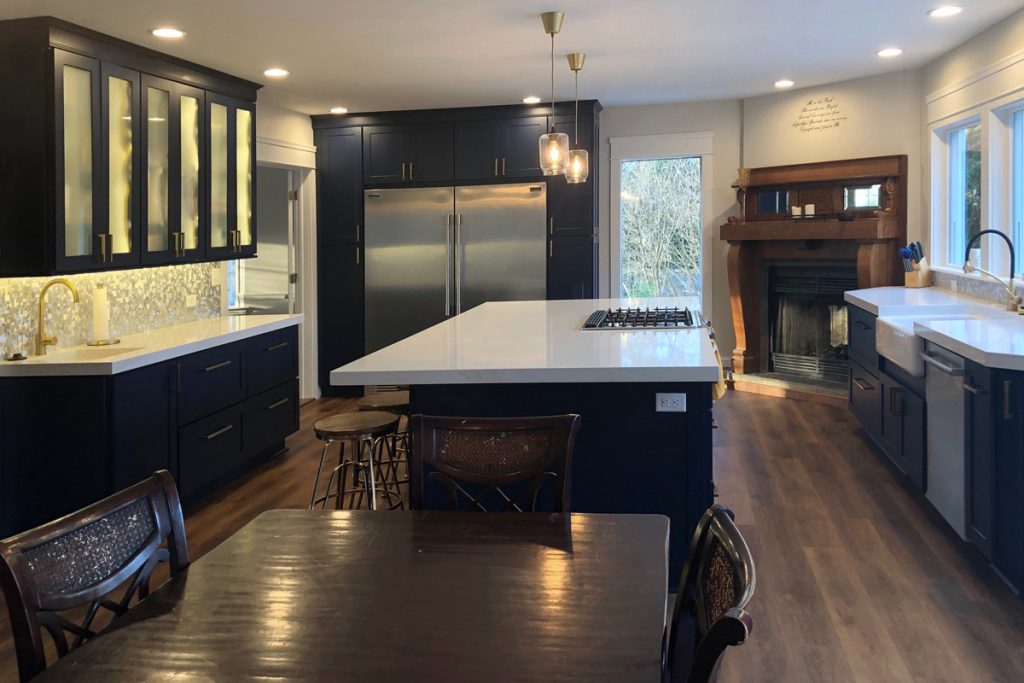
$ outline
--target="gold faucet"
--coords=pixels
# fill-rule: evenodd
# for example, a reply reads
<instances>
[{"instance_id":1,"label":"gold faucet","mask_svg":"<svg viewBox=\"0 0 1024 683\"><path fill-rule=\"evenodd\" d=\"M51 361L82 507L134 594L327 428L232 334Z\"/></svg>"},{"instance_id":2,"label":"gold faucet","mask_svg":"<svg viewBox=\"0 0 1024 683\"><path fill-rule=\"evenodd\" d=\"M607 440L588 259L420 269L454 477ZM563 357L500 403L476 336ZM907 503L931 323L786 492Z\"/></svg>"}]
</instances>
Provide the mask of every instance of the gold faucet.
<instances>
[{"instance_id":1,"label":"gold faucet","mask_svg":"<svg viewBox=\"0 0 1024 683\"><path fill-rule=\"evenodd\" d=\"M38 331L36 336L35 355L46 355L46 346L56 345L58 341L56 336L49 337L45 333L45 298L49 289L55 285L60 284L66 286L70 291L72 295L74 303L79 303L79 295L76 287L71 281L65 278L55 278L46 283L40 292L38 306Z\"/></svg>"}]
</instances>

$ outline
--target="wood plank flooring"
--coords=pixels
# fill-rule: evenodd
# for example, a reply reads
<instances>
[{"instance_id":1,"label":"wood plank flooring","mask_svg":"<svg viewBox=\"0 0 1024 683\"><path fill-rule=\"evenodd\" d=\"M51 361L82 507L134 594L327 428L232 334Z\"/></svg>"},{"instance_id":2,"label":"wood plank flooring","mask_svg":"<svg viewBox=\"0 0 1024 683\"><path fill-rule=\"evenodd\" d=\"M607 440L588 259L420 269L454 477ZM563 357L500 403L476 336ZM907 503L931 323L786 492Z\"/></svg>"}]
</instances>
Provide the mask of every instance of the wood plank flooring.
<instances>
[{"instance_id":1,"label":"wood plank flooring","mask_svg":"<svg viewBox=\"0 0 1024 683\"><path fill-rule=\"evenodd\" d=\"M721 502L732 508L754 554L758 572L756 594L751 606L755 629L748 643L726 654L722 682L843 681L1024 681L1024 603L1013 596L971 549L939 526L940 519L901 485L864 436L846 408L732 392L716 405L715 474ZM261 512L273 508L306 508L320 448L312 434L312 423L323 415L355 408L352 400L330 399L303 406L301 431L288 440L289 451L185 515L192 560L202 556ZM0 617L0 683L17 680L8 622Z\"/></svg>"}]
</instances>

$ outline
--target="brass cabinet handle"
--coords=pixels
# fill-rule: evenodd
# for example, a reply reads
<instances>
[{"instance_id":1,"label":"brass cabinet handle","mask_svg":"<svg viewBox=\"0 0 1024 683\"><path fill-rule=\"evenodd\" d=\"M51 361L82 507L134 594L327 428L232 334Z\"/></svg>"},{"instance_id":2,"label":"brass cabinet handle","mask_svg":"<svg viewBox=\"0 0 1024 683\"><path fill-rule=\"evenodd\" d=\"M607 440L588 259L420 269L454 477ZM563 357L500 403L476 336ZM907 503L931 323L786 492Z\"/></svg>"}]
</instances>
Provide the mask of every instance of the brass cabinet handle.
<instances>
[{"instance_id":1,"label":"brass cabinet handle","mask_svg":"<svg viewBox=\"0 0 1024 683\"><path fill-rule=\"evenodd\" d=\"M409 180L413 180L414 178L414 166L413 162L409 162L408 166L409 168Z\"/></svg>"},{"instance_id":2,"label":"brass cabinet handle","mask_svg":"<svg viewBox=\"0 0 1024 683\"><path fill-rule=\"evenodd\" d=\"M106 233L99 233L98 235L100 250L100 263L107 263L107 241L110 235Z\"/></svg>"},{"instance_id":3,"label":"brass cabinet handle","mask_svg":"<svg viewBox=\"0 0 1024 683\"><path fill-rule=\"evenodd\" d=\"M890 413L894 416L902 416L902 408L897 408L898 402L898 394L901 394L903 390L898 387L890 387Z\"/></svg>"},{"instance_id":4,"label":"brass cabinet handle","mask_svg":"<svg viewBox=\"0 0 1024 683\"><path fill-rule=\"evenodd\" d=\"M978 395L986 393L982 388L976 387L965 382L964 387L965 390L973 395Z\"/></svg>"},{"instance_id":5,"label":"brass cabinet handle","mask_svg":"<svg viewBox=\"0 0 1024 683\"><path fill-rule=\"evenodd\" d=\"M284 348L288 347L290 343L286 341L271 346L266 348L265 347L265 351L270 352Z\"/></svg>"},{"instance_id":6,"label":"brass cabinet handle","mask_svg":"<svg viewBox=\"0 0 1024 683\"><path fill-rule=\"evenodd\" d=\"M401 166L402 168L402 181L406 180L406 163L403 162Z\"/></svg>"},{"instance_id":7,"label":"brass cabinet handle","mask_svg":"<svg viewBox=\"0 0 1024 683\"><path fill-rule=\"evenodd\" d=\"M506 158L502 158L502 170L501 175L504 176L506 175Z\"/></svg>"},{"instance_id":8,"label":"brass cabinet handle","mask_svg":"<svg viewBox=\"0 0 1024 683\"><path fill-rule=\"evenodd\" d=\"M290 402L288 398L284 398L280 400L273 403L269 405L265 406L265 410L270 411L274 410Z\"/></svg>"},{"instance_id":9,"label":"brass cabinet handle","mask_svg":"<svg viewBox=\"0 0 1024 683\"><path fill-rule=\"evenodd\" d=\"M493 174L496 178L498 175L498 158L494 158L494 169Z\"/></svg>"},{"instance_id":10,"label":"brass cabinet handle","mask_svg":"<svg viewBox=\"0 0 1024 683\"><path fill-rule=\"evenodd\" d=\"M554 218L550 216L549 221L549 234L553 236L554 228Z\"/></svg>"},{"instance_id":11,"label":"brass cabinet handle","mask_svg":"<svg viewBox=\"0 0 1024 683\"><path fill-rule=\"evenodd\" d=\"M1012 380L1003 380L1003 420L1011 420L1013 417L1010 407L1010 391Z\"/></svg>"},{"instance_id":12,"label":"brass cabinet handle","mask_svg":"<svg viewBox=\"0 0 1024 683\"><path fill-rule=\"evenodd\" d=\"M549 257L553 257L553 240L549 240Z\"/></svg>"},{"instance_id":13,"label":"brass cabinet handle","mask_svg":"<svg viewBox=\"0 0 1024 683\"><path fill-rule=\"evenodd\" d=\"M360 250L358 246L358 244L355 249L355 264L358 265L360 264Z\"/></svg>"},{"instance_id":14,"label":"brass cabinet handle","mask_svg":"<svg viewBox=\"0 0 1024 683\"><path fill-rule=\"evenodd\" d=\"M202 437L206 440L211 440L216 438L224 434L229 432L234 429L234 425L227 425L223 427Z\"/></svg>"},{"instance_id":15,"label":"brass cabinet handle","mask_svg":"<svg viewBox=\"0 0 1024 683\"><path fill-rule=\"evenodd\" d=\"M874 387L864 384L862 380L858 378L852 378L852 382L862 391L874 390Z\"/></svg>"},{"instance_id":16,"label":"brass cabinet handle","mask_svg":"<svg viewBox=\"0 0 1024 683\"><path fill-rule=\"evenodd\" d=\"M355 241L358 243L360 240L360 235L361 227L358 223L355 227Z\"/></svg>"},{"instance_id":17,"label":"brass cabinet handle","mask_svg":"<svg viewBox=\"0 0 1024 683\"><path fill-rule=\"evenodd\" d=\"M233 361L229 359L204 368L203 368L202 372L211 372L231 365Z\"/></svg>"}]
</instances>

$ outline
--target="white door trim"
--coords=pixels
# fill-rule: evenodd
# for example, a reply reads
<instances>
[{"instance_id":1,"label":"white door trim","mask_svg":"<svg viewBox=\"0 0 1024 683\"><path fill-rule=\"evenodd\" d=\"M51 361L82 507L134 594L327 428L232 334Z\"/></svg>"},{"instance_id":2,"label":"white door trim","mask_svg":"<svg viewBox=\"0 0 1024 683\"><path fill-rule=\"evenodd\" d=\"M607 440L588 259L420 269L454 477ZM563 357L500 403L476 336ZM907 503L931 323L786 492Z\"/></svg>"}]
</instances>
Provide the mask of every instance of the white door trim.
<instances>
[{"instance_id":1,"label":"white door trim","mask_svg":"<svg viewBox=\"0 0 1024 683\"><path fill-rule=\"evenodd\" d=\"M609 235L602 235L609 247L609 265L608 280L609 296L618 297L620 284L621 226L620 222L621 200L621 162L625 160L637 160L685 157L701 157L701 284L702 294L701 307L707 316L712 310L713 264L714 233L712 200L713 178L713 144L714 134L710 132L650 135L609 138L610 153L609 194Z\"/></svg>"}]
</instances>

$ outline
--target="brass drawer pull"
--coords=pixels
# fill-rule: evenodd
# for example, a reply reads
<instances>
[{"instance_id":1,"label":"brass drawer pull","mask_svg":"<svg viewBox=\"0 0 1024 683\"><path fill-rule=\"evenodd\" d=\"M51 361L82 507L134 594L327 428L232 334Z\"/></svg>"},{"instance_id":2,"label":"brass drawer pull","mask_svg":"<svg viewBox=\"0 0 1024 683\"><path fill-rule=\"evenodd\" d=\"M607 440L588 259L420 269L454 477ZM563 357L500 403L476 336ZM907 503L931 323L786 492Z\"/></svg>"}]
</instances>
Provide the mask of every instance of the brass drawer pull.
<instances>
[{"instance_id":1,"label":"brass drawer pull","mask_svg":"<svg viewBox=\"0 0 1024 683\"><path fill-rule=\"evenodd\" d=\"M204 368L201 372L211 372L231 365L233 361L229 359Z\"/></svg>"},{"instance_id":2,"label":"brass drawer pull","mask_svg":"<svg viewBox=\"0 0 1024 683\"><path fill-rule=\"evenodd\" d=\"M271 404L264 407L267 411L271 411L289 403L289 398L284 398Z\"/></svg>"},{"instance_id":3,"label":"brass drawer pull","mask_svg":"<svg viewBox=\"0 0 1024 683\"><path fill-rule=\"evenodd\" d=\"M289 342L285 341L280 343L279 343L266 348L265 347L265 351L269 352L285 348L289 346Z\"/></svg>"},{"instance_id":4,"label":"brass drawer pull","mask_svg":"<svg viewBox=\"0 0 1024 683\"><path fill-rule=\"evenodd\" d=\"M965 390L973 395L978 395L986 393L982 388L976 387L965 382L964 387Z\"/></svg>"},{"instance_id":5,"label":"brass drawer pull","mask_svg":"<svg viewBox=\"0 0 1024 683\"><path fill-rule=\"evenodd\" d=\"M504 177L506 174L506 158L502 158L502 168L501 175Z\"/></svg>"},{"instance_id":6,"label":"brass drawer pull","mask_svg":"<svg viewBox=\"0 0 1024 683\"><path fill-rule=\"evenodd\" d=\"M866 391L875 389L872 386L864 384L862 380L858 378L852 378L853 383L862 391Z\"/></svg>"},{"instance_id":7,"label":"brass drawer pull","mask_svg":"<svg viewBox=\"0 0 1024 683\"><path fill-rule=\"evenodd\" d=\"M229 424L202 437L206 440L212 440L234 429L234 425Z\"/></svg>"},{"instance_id":8,"label":"brass drawer pull","mask_svg":"<svg viewBox=\"0 0 1024 683\"><path fill-rule=\"evenodd\" d=\"M1012 380L1003 380L1003 420L1009 420L1013 419L1013 414L1011 410L1011 394L1010 396Z\"/></svg>"}]
</instances>

